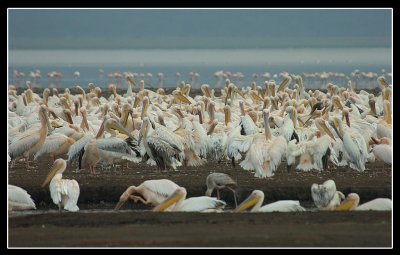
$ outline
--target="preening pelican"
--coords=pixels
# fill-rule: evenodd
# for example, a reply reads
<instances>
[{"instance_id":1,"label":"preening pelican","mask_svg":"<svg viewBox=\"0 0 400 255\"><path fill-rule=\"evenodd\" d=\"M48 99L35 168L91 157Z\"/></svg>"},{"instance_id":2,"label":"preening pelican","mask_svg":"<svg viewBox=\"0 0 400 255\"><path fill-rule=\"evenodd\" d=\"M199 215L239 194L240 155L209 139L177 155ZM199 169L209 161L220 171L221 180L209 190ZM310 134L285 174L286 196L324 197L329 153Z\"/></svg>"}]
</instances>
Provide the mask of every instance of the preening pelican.
<instances>
[{"instance_id":1,"label":"preening pelican","mask_svg":"<svg viewBox=\"0 0 400 255\"><path fill-rule=\"evenodd\" d=\"M191 212L220 212L227 205L224 201L209 197L208 196L194 197L186 199L187 192L185 188L180 187L162 203L157 206L152 210L155 212L160 212L167 211L168 208L172 211Z\"/></svg>"},{"instance_id":2,"label":"preening pelican","mask_svg":"<svg viewBox=\"0 0 400 255\"><path fill-rule=\"evenodd\" d=\"M130 199L131 199L135 202L140 201L144 204L150 204L156 206L163 202L167 198L177 190L175 189L181 188L177 184L167 179L162 179L158 180L148 180L144 182L138 186L132 186L128 187L124 193L120 197L119 201L116 206L114 210L117 211L121 208L124 203ZM140 196L134 194L139 192Z\"/></svg>"},{"instance_id":3,"label":"preening pelican","mask_svg":"<svg viewBox=\"0 0 400 255\"><path fill-rule=\"evenodd\" d=\"M27 192L27 191L17 186L11 185L9 183L8 188L8 211L25 210L37 209L36 208L36 206L30 195Z\"/></svg>"},{"instance_id":4,"label":"preening pelican","mask_svg":"<svg viewBox=\"0 0 400 255\"><path fill-rule=\"evenodd\" d=\"M377 198L365 203L361 205L358 205L360 200L359 195L356 193L350 193L342 202L337 208L336 206L336 211L348 211L352 210L361 211L367 211L371 210L376 211L391 211L392 209L392 200L388 198Z\"/></svg>"},{"instance_id":5,"label":"preening pelican","mask_svg":"<svg viewBox=\"0 0 400 255\"><path fill-rule=\"evenodd\" d=\"M306 209L301 206L298 200L282 200L268 204L262 207L261 206L264 200L264 193L259 190L254 190L249 197L238 206L233 212L242 212L249 208L251 208L250 212L287 212L306 211Z\"/></svg>"},{"instance_id":6,"label":"preening pelican","mask_svg":"<svg viewBox=\"0 0 400 255\"><path fill-rule=\"evenodd\" d=\"M50 181L50 185L49 185L51 197L54 203L54 204L58 205L60 213L64 209L68 211L75 212L79 210L77 204L80 193L79 183L76 180L62 179L62 174L66 168L66 160L59 158L54 162L49 174L48 175L42 185L44 188Z\"/></svg>"},{"instance_id":7,"label":"preening pelican","mask_svg":"<svg viewBox=\"0 0 400 255\"><path fill-rule=\"evenodd\" d=\"M214 189L218 190L217 191L217 198L220 199L219 189L220 190L226 188L232 191L234 196L235 206L237 206L237 202L235 189L237 188L237 184L229 175L222 173L212 173L208 175L206 180L207 190L205 194L207 196L211 196Z\"/></svg>"},{"instance_id":8,"label":"preening pelican","mask_svg":"<svg viewBox=\"0 0 400 255\"><path fill-rule=\"evenodd\" d=\"M339 191L336 190L336 185L334 181L332 180L327 180L321 185L316 184L314 183L311 187L311 194L314 202L318 209L327 211L331 211L335 209L336 207L340 205L341 201L341 200L345 199L345 197L343 193Z\"/></svg>"}]
</instances>

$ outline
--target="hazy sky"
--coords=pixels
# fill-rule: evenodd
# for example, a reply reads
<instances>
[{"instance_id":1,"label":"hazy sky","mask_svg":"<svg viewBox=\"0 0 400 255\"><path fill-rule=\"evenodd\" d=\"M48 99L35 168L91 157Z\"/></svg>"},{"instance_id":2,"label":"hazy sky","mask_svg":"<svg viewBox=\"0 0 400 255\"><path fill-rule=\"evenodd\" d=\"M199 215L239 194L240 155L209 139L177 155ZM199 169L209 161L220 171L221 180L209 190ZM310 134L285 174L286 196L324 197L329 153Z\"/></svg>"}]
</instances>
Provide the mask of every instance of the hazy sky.
<instances>
[{"instance_id":1,"label":"hazy sky","mask_svg":"<svg viewBox=\"0 0 400 255\"><path fill-rule=\"evenodd\" d=\"M261 10L147 10L140 9L132 10L59 10L37 9L32 10L10 9L9 14L9 45L10 49L31 48L125 48L186 48L207 47L211 48L230 47L284 47L331 46L379 46L390 47L391 39L391 10L297 10L279 10L275 9Z\"/></svg>"}]
</instances>

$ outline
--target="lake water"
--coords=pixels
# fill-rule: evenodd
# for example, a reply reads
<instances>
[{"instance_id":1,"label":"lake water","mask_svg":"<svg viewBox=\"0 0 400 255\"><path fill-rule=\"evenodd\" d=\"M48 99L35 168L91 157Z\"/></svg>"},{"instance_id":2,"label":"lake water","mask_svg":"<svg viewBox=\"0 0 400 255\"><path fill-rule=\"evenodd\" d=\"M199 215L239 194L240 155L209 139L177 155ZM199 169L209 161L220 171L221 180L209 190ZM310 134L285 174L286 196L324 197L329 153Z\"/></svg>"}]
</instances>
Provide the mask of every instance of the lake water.
<instances>
[{"instance_id":1,"label":"lake water","mask_svg":"<svg viewBox=\"0 0 400 255\"><path fill-rule=\"evenodd\" d=\"M139 79L144 79L147 83L157 87L158 81L157 73L162 72L164 76L164 87L175 87L180 79L190 83L190 72L196 72L200 75L195 83L199 85L205 83L215 86L217 81L213 74L218 71L240 72L244 74L243 85L249 85L253 80L253 73L259 74L257 81L262 82L261 74L268 72L272 75L285 71L295 74L322 72L341 72L350 77L350 73L357 69L363 72L376 72L379 76L384 68L386 72L392 72L392 56L390 48L330 48L302 49L293 48L289 49L277 49L211 50L13 50L9 51L9 76L8 84L25 84L26 80L31 79L29 73L37 69L41 71L41 78L37 82L38 86L72 87L78 84L85 87L90 81L101 87L107 86L110 82L117 83L116 79L107 77L107 74L117 72L121 73L128 72L143 74ZM47 73L54 71L62 72L63 76L62 80L48 79ZM15 80L13 76L14 69L24 73L25 77ZM80 71L79 79L74 77L75 71ZM334 82L346 84L345 80L337 80ZM176 77L176 72L182 73L180 78ZM152 73L152 79L148 78L147 73ZM117 86L125 87L125 81ZM280 76L272 78L279 82ZM309 87L319 86L314 84L309 84ZM375 78L373 86L377 86Z\"/></svg>"}]
</instances>

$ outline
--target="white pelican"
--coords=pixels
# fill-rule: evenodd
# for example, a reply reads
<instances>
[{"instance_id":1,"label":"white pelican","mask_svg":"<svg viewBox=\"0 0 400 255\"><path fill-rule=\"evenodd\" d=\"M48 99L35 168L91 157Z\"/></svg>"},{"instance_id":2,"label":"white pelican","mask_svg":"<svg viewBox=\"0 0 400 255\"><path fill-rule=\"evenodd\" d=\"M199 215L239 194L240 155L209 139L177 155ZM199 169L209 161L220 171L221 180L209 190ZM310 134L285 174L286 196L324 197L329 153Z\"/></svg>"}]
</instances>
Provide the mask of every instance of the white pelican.
<instances>
[{"instance_id":1,"label":"white pelican","mask_svg":"<svg viewBox=\"0 0 400 255\"><path fill-rule=\"evenodd\" d=\"M8 184L8 211L25 210L36 209L36 206L30 195L27 192L27 191L17 186L12 185Z\"/></svg>"},{"instance_id":2,"label":"white pelican","mask_svg":"<svg viewBox=\"0 0 400 255\"><path fill-rule=\"evenodd\" d=\"M294 163L296 158L300 157L300 161L296 168L300 170L307 171L314 169L318 170L327 169L329 156L330 156L330 151L329 147L331 143L331 138L334 139L333 135L327 127L323 119L318 118L315 122L316 126L323 132L327 134L317 138L315 135L312 139L305 141L300 141L297 145L294 139L289 142L286 152L287 163L288 167Z\"/></svg>"},{"instance_id":3,"label":"white pelican","mask_svg":"<svg viewBox=\"0 0 400 255\"><path fill-rule=\"evenodd\" d=\"M391 109L391 105L389 101L388 100L384 100L384 114L383 119L379 120L376 132L378 137L378 138L385 137L392 139L392 122Z\"/></svg>"},{"instance_id":4,"label":"white pelican","mask_svg":"<svg viewBox=\"0 0 400 255\"><path fill-rule=\"evenodd\" d=\"M352 210L359 211L367 211L371 210L376 211L391 211L392 209L392 200L388 198L377 198L365 203L361 205L358 205L360 200L359 195L356 193L350 193L335 210L338 211L348 211Z\"/></svg>"},{"instance_id":5,"label":"white pelican","mask_svg":"<svg viewBox=\"0 0 400 255\"><path fill-rule=\"evenodd\" d=\"M41 148L35 155L34 157L35 161L38 157L48 154L51 155L53 161L55 161L55 158L62 155L67 153L71 145L75 143L75 140L63 134L55 133L45 138L46 139L44 144Z\"/></svg>"},{"instance_id":6,"label":"white pelican","mask_svg":"<svg viewBox=\"0 0 400 255\"><path fill-rule=\"evenodd\" d=\"M162 212L168 210L166 209L171 209L171 211L190 212L219 212L227 205L224 201L209 197L208 196L194 197L186 199L187 192L185 188L180 187L171 195L163 202L157 206L152 210L155 212Z\"/></svg>"},{"instance_id":7,"label":"white pelican","mask_svg":"<svg viewBox=\"0 0 400 255\"><path fill-rule=\"evenodd\" d=\"M102 159L112 164L116 161L126 160L134 162L138 162L140 160L136 157L139 153L136 142L136 138L131 135L117 120L110 118L104 120L95 138L92 134L86 135L71 146L68 152L68 162L71 162L79 157L79 169L81 166L88 167L90 171L93 175L96 173L95 168L98 162ZM130 143L134 146L129 146L126 141L116 137L116 130L126 135L131 139ZM112 135L108 138L99 139L106 131Z\"/></svg>"},{"instance_id":8,"label":"white pelican","mask_svg":"<svg viewBox=\"0 0 400 255\"><path fill-rule=\"evenodd\" d=\"M282 200L271 203L266 205L262 207L261 206L264 200L264 193L260 190L254 190L249 197L238 206L233 212L242 212L251 207L250 212L289 212L306 211L306 209L300 205L299 200Z\"/></svg>"},{"instance_id":9,"label":"white pelican","mask_svg":"<svg viewBox=\"0 0 400 255\"><path fill-rule=\"evenodd\" d=\"M337 132L339 136L343 142L343 146L349 161L350 167L359 171L365 171L365 164L368 160L369 156L367 149L367 145L365 141L363 136L357 131L348 127L344 127L341 120L337 117L333 117L333 126Z\"/></svg>"},{"instance_id":10,"label":"white pelican","mask_svg":"<svg viewBox=\"0 0 400 255\"><path fill-rule=\"evenodd\" d=\"M54 162L49 174L48 175L42 185L44 188L50 181L50 185L49 185L51 197L54 203L54 204L58 205L60 213L64 209L68 211L75 212L79 210L77 204L80 193L79 183L76 180L62 179L62 174L66 168L66 160L59 158Z\"/></svg>"},{"instance_id":11,"label":"white pelican","mask_svg":"<svg viewBox=\"0 0 400 255\"><path fill-rule=\"evenodd\" d=\"M207 196L211 196L214 189L218 190L217 191L217 198L220 199L219 189L220 190L226 188L232 191L234 196L235 206L237 206L237 202L235 189L237 188L237 183L228 175L224 173L212 173L207 176L206 181L207 189L205 195Z\"/></svg>"},{"instance_id":12,"label":"white pelican","mask_svg":"<svg viewBox=\"0 0 400 255\"><path fill-rule=\"evenodd\" d=\"M177 184L167 179L160 179L158 180L148 180L144 182L138 186L131 186L127 188L125 192L121 195L119 201L116 206L114 210L117 211L121 208L124 203L131 199L135 202L140 201L144 204L150 204L156 206L162 203L167 198L177 190L175 189L181 188ZM134 194L139 192L140 196Z\"/></svg>"},{"instance_id":13,"label":"white pelican","mask_svg":"<svg viewBox=\"0 0 400 255\"><path fill-rule=\"evenodd\" d=\"M138 145L143 138L143 143L146 153L148 157L155 161L159 169L167 170L167 168L171 168L176 170L176 167L181 165L180 158L180 154L183 150L183 145L180 144L178 145L175 143L179 141L174 142L170 140L177 136L175 135L167 138L169 132L165 131L166 133L163 134L159 133L155 133L153 128L150 127L150 121L147 117L142 121L142 125L139 136Z\"/></svg>"},{"instance_id":14,"label":"white pelican","mask_svg":"<svg viewBox=\"0 0 400 255\"><path fill-rule=\"evenodd\" d=\"M393 156L392 149L392 144L391 139L390 139L386 137L382 137L381 139L377 140L376 139L372 137L372 140L377 144L373 144L371 150L375 157L381 160L386 164L392 165L392 154Z\"/></svg>"},{"instance_id":15,"label":"white pelican","mask_svg":"<svg viewBox=\"0 0 400 255\"><path fill-rule=\"evenodd\" d=\"M39 118L41 123L41 127L39 131L37 130L28 131L22 134L10 144L9 149L11 160L18 159L24 156L25 160L26 168L30 168L29 163L29 157L40 149L45 142L46 137L48 132L47 111L46 106L42 105L39 110Z\"/></svg>"},{"instance_id":16,"label":"white pelican","mask_svg":"<svg viewBox=\"0 0 400 255\"><path fill-rule=\"evenodd\" d=\"M336 190L336 185L334 181L332 180L326 180L322 185L318 185L314 183L311 187L311 194L314 202L318 209L327 211L331 211L335 209L341 202L341 200L345 199L345 197L343 193L339 191Z\"/></svg>"},{"instance_id":17,"label":"white pelican","mask_svg":"<svg viewBox=\"0 0 400 255\"><path fill-rule=\"evenodd\" d=\"M268 177L272 177L274 172L280 163L285 152L287 148L287 144L285 138L282 136L274 137L271 132L268 119L269 119L269 111L265 109L263 112L265 134L256 134L252 136L246 136L245 140L242 144L240 148L241 152L247 152L246 157L240 164L241 167L246 170L255 170L255 177L263 178Z\"/></svg>"}]
</instances>

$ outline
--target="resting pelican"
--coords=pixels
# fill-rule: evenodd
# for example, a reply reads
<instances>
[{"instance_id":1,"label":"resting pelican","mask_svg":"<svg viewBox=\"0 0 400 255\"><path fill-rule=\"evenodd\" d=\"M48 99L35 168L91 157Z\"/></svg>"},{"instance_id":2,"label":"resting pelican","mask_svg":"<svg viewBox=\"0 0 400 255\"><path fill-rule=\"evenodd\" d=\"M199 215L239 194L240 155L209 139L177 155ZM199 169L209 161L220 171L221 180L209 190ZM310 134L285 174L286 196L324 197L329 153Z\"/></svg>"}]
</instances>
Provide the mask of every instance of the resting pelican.
<instances>
[{"instance_id":1,"label":"resting pelican","mask_svg":"<svg viewBox=\"0 0 400 255\"><path fill-rule=\"evenodd\" d=\"M161 179L157 180L148 180L144 182L138 186L132 186L128 187L124 193L120 197L119 201L116 206L114 210L117 212L128 199L132 199L135 203L140 200L144 204L150 204L156 206L162 203L167 198L177 190L175 189L181 188L177 184L167 179ZM132 194L139 193L141 196L134 195Z\"/></svg>"},{"instance_id":2,"label":"resting pelican","mask_svg":"<svg viewBox=\"0 0 400 255\"><path fill-rule=\"evenodd\" d=\"M359 171L365 171L365 164L368 160L369 156L366 143L362 135L357 131L349 127L344 127L341 120L337 117L334 117L333 122L333 126L336 130L338 134L343 142L343 146L346 153L348 157L350 163L350 167Z\"/></svg>"},{"instance_id":3,"label":"resting pelican","mask_svg":"<svg viewBox=\"0 0 400 255\"><path fill-rule=\"evenodd\" d=\"M382 137L381 139L377 140L376 139L372 137L372 139L376 144L377 145L373 144L372 147L371 151L372 151L375 157L381 160L386 164L392 165L392 143L390 139L386 137Z\"/></svg>"},{"instance_id":4,"label":"resting pelican","mask_svg":"<svg viewBox=\"0 0 400 255\"><path fill-rule=\"evenodd\" d=\"M47 137L44 144L39 151L35 154L34 159L36 159L41 156L47 154L51 155L53 161L55 161L55 158L62 155L67 153L71 145L75 143L75 140L63 134L57 133L55 133Z\"/></svg>"},{"instance_id":5,"label":"resting pelican","mask_svg":"<svg viewBox=\"0 0 400 255\"><path fill-rule=\"evenodd\" d=\"M235 205L237 208L237 202L235 189L237 188L237 184L229 175L222 173L212 173L208 175L206 180L207 190L205 194L207 196L211 196L214 189L218 190L217 191L217 198L220 199L219 189L220 190L226 188L232 191L234 196Z\"/></svg>"},{"instance_id":6,"label":"resting pelican","mask_svg":"<svg viewBox=\"0 0 400 255\"><path fill-rule=\"evenodd\" d=\"M8 210L9 212L17 210L25 210L36 209L36 206L30 195L27 192L27 191L17 186L11 185L9 183L8 188Z\"/></svg>"},{"instance_id":7,"label":"resting pelican","mask_svg":"<svg viewBox=\"0 0 400 255\"><path fill-rule=\"evenodd\" d=\"M371 210L376 211L391 211L392 209L392 200L388 198L377 198L365 203L361 205L358 205L360 199L358 194L356 193L350 193L335 210L338 211L348 211L352 210L361 211L367 211Z\"/></svg>"},{"instance_id":8,"label":"resting pelican","mask_svg":"<svg viewBox=\"0 0 400 255\"><path fill-rule=\"evenodd\" d=\"M336 185L334 181L332 180L326 180L322 185L318 185L314 183L311 187L311 194L314 202L318 209L327 211L331 211L335 209L338 205L340 205L341 200L345 198L344 194L341 192L336 190Z\"/></svg>"},{"instance_id":9,"label":"resting pelican","mask_svg":"<svg viewBox=\"0 0 400 255\"><path fill-rule=\"evenodd\" d=\"M159 169L167 170L167 168L171 168L176 170L176 167L181 165L179 154L183 151L183 145L178 147L176 144L170 141L171 137L164 137L168 135L168 133L163 135L159 133L151 135L154 131L150 126L150 120L146 117L143 121L139 136L138 144L140 144L143 137L143 144L147 154L149 158L153 159L156 163Z\"/></svg>"},{"instance_id":10,"label":"resting pelican","mask_svg":"<svg viewBox=\"0 0 400 255\"><path fill-rule=\"evenodd\" d=\"M41 127L39 131L37 130L28 131L22 134L10 144L9 148L10 156L12 160L17 159L21 157L25 157L26 168L31 168L29 165L29 157L40 149L45 142L46 137L48 132L48 128L47 109L43 104L39 109L39 118L41 123Z\"/></svg>"},{"instance_id":11,"label":"resting pelican","mask_svg":"<svg viewBox=\"0 0 400 255\"><path fill-rule=\"evenodd\" d=\"M227 205L224 201L209 197L208 196L194 197L186 199L187 192L185 188L181 187L176 189L174 193L168 197L165 201L160 204L153 209L154 212L160 212L165 211L170 208L171 211L192 212L219 212Z\"/></svg>"},{"instance_id":12,"label":"resting pelican","mask_svg":"<svg viewBox=\"0 0 400 255\"><path fill-rule=\"evenodd\" d=\"M79 185L76 180L62 179L62 174L66 168L66 160L59 158L54 162L50 172L41 186L44 187L50 182L50 185L49 185L51 197L54 203L54 204L58 205L60 213L64 209L68 211L75 212L79 210L77 203L79 197L80 191Z\"/></svg>"},{"instance_id":13,"label":"resting pelican","mask_svg":"<svg viewBox=\"0 0 400 255\"><path fill-rule=\"evenodd\" d=\"M72 162L79 157L79 169L81 166L88 167L92 174L96 174L95 168L98 162L102 159L110 163L114 163L115 161L126 160L134 162L138 162L140 158L134 157L140 155L137 148L136 139L125 129L122 126L117 120L110 118L104 120L95 138L92 134L86 135L71 146L68 152L68 162ZM116 137L117 135L116 130L128 136L129 137L131 146L128 145L127 141ZM98 139L103 135L105 131L109 132L112 136L108 138Z\"/></svg>"},{"instance_id":14,"label":"resting pelican","mask_svg":"<svg viewBox=\"0 0 400 255\"><path fill-rule=\"evenodd\" d=\"M262 207L261 206L264 200L264 193L259 190L254 190L249 197L238 206L233 212L242 212L251 207L250 212L287 212L306 211L306 209L301 206L298 200L282 200L268 204Z\"/></svg>"},{"instance_id":15,"label":"resting pelican","mask_svg":"<svg viewBox=\"0 0 400 255\"><path fill-rule=\"evenodd\" d=\"M246 170L255 170L255 177L263 178L268 177L272 177L274 172L280 163L285 152L287 148L287 144L285 138L282 136L274 137L271 132L268 119L269 119L269 111L265 109L263 112L265 134L256 134L252 136L247 136L241 146L240 151L247 152L246 157L240 164L241 167Z\"/></svg>"},{"instance_id":16,"label":"resting pelican","mask_svg":"<svg viewBox=\"0 0 400 255\"><path fill-rule=\"evenodd\" d=\"M300 170L307 171L314 169L321 170L323 169L326 170L328 165L328 160L330 155L330 151L329 147L331 142L331 138L335 139L333 135L327 127L323 119L318 118L315 122L316 126L321 130L319 131L328 134L317 138L315 136L311 139L306 141L300 141L297 145L294 139L289 142L286 152L286 154L288 169L289 170L291 165L294 163L296 158L299 157L300 161L296 168Z\"/></svg>"}]
</instances>

